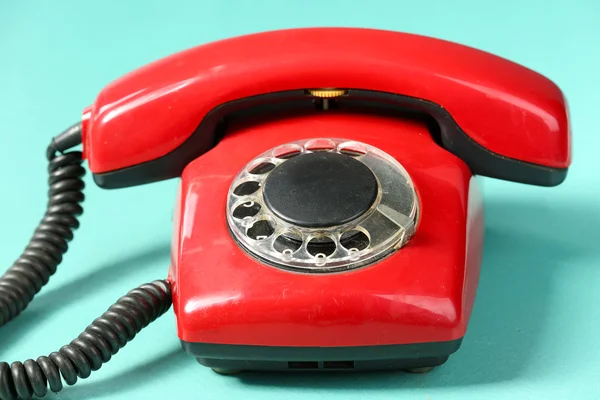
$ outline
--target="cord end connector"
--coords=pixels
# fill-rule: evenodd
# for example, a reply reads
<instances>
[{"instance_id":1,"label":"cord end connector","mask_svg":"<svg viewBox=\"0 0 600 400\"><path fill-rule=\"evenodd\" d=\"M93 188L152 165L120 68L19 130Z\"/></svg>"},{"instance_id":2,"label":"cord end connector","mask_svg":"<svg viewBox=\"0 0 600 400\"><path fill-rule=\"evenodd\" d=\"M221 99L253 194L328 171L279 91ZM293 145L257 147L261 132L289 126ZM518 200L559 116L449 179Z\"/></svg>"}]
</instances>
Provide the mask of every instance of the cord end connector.
<instances>
[{"instance_id":1,"label":"cord end connector","mask_svg":"<svg viewBox=\"0 0 600 400\"><path fill-rule=\"evenodd\" d=\"M81 122L80 122L73 125L52 139L51 143L48 147L47 152L47 157L49 160L53 159L57 151L58 152L63 153L63 152L76 146L82 143L82 126Z\"/></svg>"}]
</instances>

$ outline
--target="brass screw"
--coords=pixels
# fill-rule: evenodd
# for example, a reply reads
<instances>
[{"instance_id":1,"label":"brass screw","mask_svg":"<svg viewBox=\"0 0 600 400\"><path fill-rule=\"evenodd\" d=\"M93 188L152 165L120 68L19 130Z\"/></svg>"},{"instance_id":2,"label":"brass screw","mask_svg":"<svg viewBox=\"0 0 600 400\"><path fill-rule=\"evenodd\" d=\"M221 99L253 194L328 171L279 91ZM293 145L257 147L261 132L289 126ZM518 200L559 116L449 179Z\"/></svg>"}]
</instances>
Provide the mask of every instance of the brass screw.
<instances>
[{"instance_id":1,"label":"brass screw","mask_svg":"<svg viewBox=\"0 0 600 400\"><path fill-rule=\"evenodd\" d=\"M324 88L320 89L311 89L306 91L313 96L322 99L322 103L321 106L323 110L328 110L330 106L330 99L342 96L347 94L347 90L342 89L330 88Z\"/></svg>"},{"instance_id":2,"label":"brass screw","mask_svg":"<svg viewBox=\"0 0 600 400\"><path fill-rule=\"evenodd\" d=\"M309 94L315 97L324 98L332 98L342 96L346 94L347 94L347 90L342 89L330 88L323 88L321 89L312 89L308 90Z\"/></svg>"}]
</instances>

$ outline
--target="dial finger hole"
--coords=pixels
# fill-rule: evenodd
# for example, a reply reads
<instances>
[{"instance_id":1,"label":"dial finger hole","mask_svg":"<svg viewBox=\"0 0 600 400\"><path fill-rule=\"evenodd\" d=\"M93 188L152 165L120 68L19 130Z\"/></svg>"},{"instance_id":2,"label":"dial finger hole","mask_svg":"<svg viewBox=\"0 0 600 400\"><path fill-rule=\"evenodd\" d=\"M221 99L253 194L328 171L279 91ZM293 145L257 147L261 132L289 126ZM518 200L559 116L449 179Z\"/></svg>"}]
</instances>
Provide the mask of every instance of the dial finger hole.
<instances>
[{"instance_id":1,"label":"dial finger hole","mask_svg":"<svg viewBox=\"0 0 600 400\"><path fill-rule=\"evenodd\" d=\"M254 216L258 214L261 208L259 204L252 201L248 201L239 205L234 209L233 214L234 218L242 219Z\"/></svg>"},{"instance_id":2,"label":"dial finger hole","mask_svg":"<svg viewBox=\"0 0 600 400\"><path fill-rule=\"evenodd\" d=\"M313 152L318 151L332 151L335 147L335 146L334 142L328 139L316 139L308 142L305 146L306 149Z\"/></svg>"},{"instance_id":3,"label":"dial finger hole","mask_svg":"<svg viewBox=\"0 0 600 400\"><path fill-rule=\"evenodd\" d=\"M338 150L340 153L351 156L356 157L364 155L368 152L365 146L359 143L353 142L348 142L340 145L339 144Z\"/></svg>"},{"instance_id":4,"label":"dial finger hole","mask_svg":"<svg viewBox=\"0 0 600 400\"><path fill-rule=\"evenodd\" d=\"M267 161L257 163L250 168L249 173L255 175L260 175L265 174L269 172L275 168L275 164L272 163Z\"/></svg>"},{"instance_id":5,"label":"dial finger hole","mask_svg":"<svg viewBox=\"0 0 600 400\"><path fill-rule=\"evenodd\" d=\"M300 235L294 232L285 232L276 238L273 244L274 249L279 252L287 256L289 256L296 252L302 245L302 239Z\"/></svg>"},{"instance_id":6,"label":"dial finger hole","mask_svg":"<svg viewBox=\"0 0 600 400\"><path fill-rule=\"evenodd\" d=\"M351 253L364 250L369 246L370 242L369 238L364 232L357 230L352 230L343 233L340 238L340 244Z\"/></svg>"},{"instance_id":7,"label":"dial finger hole","mask_svg":"<svg viewBox=\"0 0 600 400\"><path fill-rule=\"evenodd\" d=\"M263 240L269 238L274 233L274 229L270 222L266 220L260 220L251 225L247 231L247 236L252 239L257 240Z\"/></svg>"},{"instance_id":8,"label":"dial finger hole","mask_svg":"<svg viewBox=\"0 0 600 400\"><path fill-rule=\"evenodd\" d=\"M274 157L281 159L288 159L296 156L302 153L303 150L301 146L294 144L288 144L277 147L273 152Z\"/></svg>"},{"instance_id":9,"label":"dial finger hole","mask_svg":"<svg viewBox=\"0 0 600 400\"><path fill-rule=\"evenodd\" d=\"M327 257L331 255L335 252L337 246L334 240L328 237L317 237L310 240L307 244L307 252L313 256L323 258Z\"/></svg>"},{"instance_id":10,"label":"dial finger hole","mask_svg":"<svg viewBox=\"0 0 600 400\"><path fill-rule=\"evenodd\" d=\"M256 192L260 187L260 183L258 182L252 181L248 181L240 184L234 189L233 193L238 196L243 196L252 194Z\"/></svg>"}]
</instances>

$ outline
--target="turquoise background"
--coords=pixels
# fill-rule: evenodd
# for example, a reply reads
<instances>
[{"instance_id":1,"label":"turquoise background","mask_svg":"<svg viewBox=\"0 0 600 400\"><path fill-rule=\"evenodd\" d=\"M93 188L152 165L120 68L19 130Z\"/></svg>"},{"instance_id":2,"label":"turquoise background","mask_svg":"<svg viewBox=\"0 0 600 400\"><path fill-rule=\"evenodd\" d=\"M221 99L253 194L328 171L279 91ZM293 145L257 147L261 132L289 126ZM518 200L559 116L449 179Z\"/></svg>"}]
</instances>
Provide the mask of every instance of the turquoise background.
<instances>
[{"instance_id":1,"label":"turquoise background","mask_svg":"<svg viewBox=\"0 0 600 400\"><path fill-rule=\"evenodd\" d=\"M532 1L335 1L150 1L0 0L0 265L9 266L19 254L44 211L46 187L44 151L51 137L73 122L106 83L147 62L191 46L235 35L280 28L321 25L362 26L414 32L456 41L501 55L545 74L561 86L569 100L573 126L573 165L565 184L556 188L541 188L485 179L486 239L482 273L474 314L462 348L442 367L425 376L383 373L342 376L266 375L223 377L203 368L179 349L172 312L153 324L93 376L53 397L64 399L129 399L153 398L233 399L413 399L417 400L490 399L590 399L600 397L600 249L598 245L600 221L600 137L597 124L600 87L600 1ZM88 174L86 209L78 235L56 276L21 317L0 330L0 359L10 361L45 355L67 343L122 294L141 283L166 276L176 180L118 191L105 191L95 187Z\"/></svg>"}]
</instances>

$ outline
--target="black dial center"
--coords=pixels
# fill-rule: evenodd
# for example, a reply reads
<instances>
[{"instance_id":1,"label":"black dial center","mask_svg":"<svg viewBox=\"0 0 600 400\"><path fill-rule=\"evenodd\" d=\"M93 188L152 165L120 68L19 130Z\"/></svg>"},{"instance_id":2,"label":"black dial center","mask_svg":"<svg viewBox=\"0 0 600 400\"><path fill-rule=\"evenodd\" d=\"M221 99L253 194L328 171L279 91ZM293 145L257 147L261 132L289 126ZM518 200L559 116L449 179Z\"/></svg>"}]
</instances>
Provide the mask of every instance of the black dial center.
<instances>
[{"instance_id":1,"label":"black dial center","mask_svg":"<svg viewBox=\"0 0 600 400\"><path fill-rule=\"evenodd\" d=\"M377 196L378 184L374 175L366 165L350 156L331 152L315 152L296 156L286 161L275 168L266 179L263 190L264 200L273 213L285 221L298 226L313 228L321 228L339 225L349 222L366 212L373 204Z\"/></svg>"}]
</instances>

